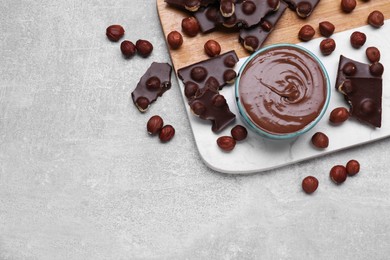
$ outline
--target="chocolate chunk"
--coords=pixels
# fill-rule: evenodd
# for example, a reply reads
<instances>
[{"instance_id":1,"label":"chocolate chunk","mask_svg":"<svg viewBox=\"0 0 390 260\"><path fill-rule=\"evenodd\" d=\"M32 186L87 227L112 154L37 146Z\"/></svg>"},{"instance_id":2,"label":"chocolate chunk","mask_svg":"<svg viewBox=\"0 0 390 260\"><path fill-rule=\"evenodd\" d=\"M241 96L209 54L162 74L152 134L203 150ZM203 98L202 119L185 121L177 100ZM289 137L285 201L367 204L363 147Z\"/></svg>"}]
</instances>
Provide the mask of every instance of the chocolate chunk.
<instances>
[{"instance_id":1,"label":"chocolate chunk","mask_svg":"<svg viewBox=\"0 0 390 260\"><path fill-rule=\"evenodd\" d=\"M171 87L171 76L172 68L170 64L166 63L161 63L153 62L151 65L141 78L133 92L131 94L134 103L140 112L144 112L147 110L151 103L155 101L160 96Z\"/></svg>"},{"instance_id":2,"label":"chocolate chunk","mask_svg":"<svg viewBox=\"0 0 390 260\"><path fill-rule=\"evenodd\" d=\"M310 16L314 9L316 7L320 0L283 0L289 5L290 9L291 9L296 12L298 16L302 18L306 18Z\"/></svg>"},{"instance_id":3,"label":"chocolate chunk","mask_svg":"<svg viewBox=\"0 0 390 260\"><path fill-rule=\"evenodd\" d=\"M353 77L348 80L347 89L344 88L344 84L340 86L340 91L343 92L350 105L350 114L354 117L361 121L369 124L375 127L381 127L382 101L382 78L368 78Z\"/></svg>"},{"instance_id":4,"label":"chocolate chunk","mask_svg":"<svg viewBox=\"0 0 390 260\"><path fill-rule=\"evenodd\" d=\"M341 55L340 57L336 82L336 87L344 96L350 105L350 114L358 120L369 124L376 127L381 127L382 101L382 79L381 77L382 73L372 73L372 65L361 63ZM380 70L383 72L383 66L379 63Z\"/></svg>"},{"instance_id":5,"label":"chocolate chunk","mask_svg":"<svg viewBox=\"0 0 390 260\"><path fill-rule=\"evenodd\" d=\"M336 79L336 83L335 88L338 89L343 82L348 78L352 77L369 78L381 78L381 75L377 76L376 76L370 72L370 65L368 64L362 63L348 58L342 55L340 55L339 63L338 67L338 71Z\"/></svg>"},{"instance_id":6,"label":"chocolate chunk","mask_svg":"<svg viewBox=\"0 0 390 260\"><path fill-rule=\"evenodd\" d=\"M234 72L236 77L237 76L235 72L232 68L238 62L238 58L234 50L228 52L218 56L201 61L178 70L178 76L183 82L186 86L189 82L196 83L199 89L201 89L205 86L206 82L210 77L214 78L213 82L217 89L220 89L228 83L234 80L233 73Z\"/></svg>"},{"instance_id":7,"label":"chocolate chunk","mask_svg":"<svg viewBox=\"0 0 390 260\"><path fill-rule=\"evenodd\" d=\"M197 12L200 7L204 7L214 3L216 3L219 1L215 0L165 0L165 2L173 6L193 12Z\"/></svg>"},{"instance_id":8,"label":"chocolate chunk","mask_svg":"<svg viewBox=\"0 0 390 260\"><path fill-rule=\"evenodd\" d=\"M213 83L208 84L216 80L211 77L206 81L204 88L197 91L195 96L189 100L189 105L193 113L200 118L206 120L210 120L212 123L212 132L218 132L224 129L229 124L234 121L236 116L231 112L224 96L220 94L218 90L214 88Z\"/></svg>"},{"instance_id":9,"label":"chocolate chunk","mask_svg":"<svg viewBox=\"0 0 390 260\"><path fill-rule=\"evenodd\" d=\"M245 49L252 52L260 49L264 42L267 38L273 29L280 18L286 10L287 6L284 2L280 2L280 5L277 11L267 14L265 18L261 21L259 25L251 28L241 28L239 35L239 42L243 45Z\"/></svg>"}]
</instances>

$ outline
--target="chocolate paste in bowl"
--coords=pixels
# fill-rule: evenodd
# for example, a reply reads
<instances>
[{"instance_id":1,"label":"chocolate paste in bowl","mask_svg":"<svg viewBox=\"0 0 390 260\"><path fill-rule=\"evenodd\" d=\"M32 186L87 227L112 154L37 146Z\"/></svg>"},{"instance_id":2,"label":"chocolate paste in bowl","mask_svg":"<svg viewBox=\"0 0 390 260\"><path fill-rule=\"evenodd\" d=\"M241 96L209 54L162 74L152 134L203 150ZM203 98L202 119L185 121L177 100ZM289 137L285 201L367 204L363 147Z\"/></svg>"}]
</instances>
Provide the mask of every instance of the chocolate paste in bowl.
<instances>
[{"instance_id":1,"label":"chocolate paste in bowl","mask_svg":"<svg viewBox=\"0 0 390 260\"><path fill-rule=\"evenodd\" d=\"M248 117L257 127L267 132L274 134L281 134L292 133L300 130L316 119L319 115L326 101L327 93L327 81L320 65L315 58L300 48L288 46L280 46L271 48L259 53L248 62L241 74L239 85L239 93L240 101L243 106Z\"/></svg>"}]
</instances>

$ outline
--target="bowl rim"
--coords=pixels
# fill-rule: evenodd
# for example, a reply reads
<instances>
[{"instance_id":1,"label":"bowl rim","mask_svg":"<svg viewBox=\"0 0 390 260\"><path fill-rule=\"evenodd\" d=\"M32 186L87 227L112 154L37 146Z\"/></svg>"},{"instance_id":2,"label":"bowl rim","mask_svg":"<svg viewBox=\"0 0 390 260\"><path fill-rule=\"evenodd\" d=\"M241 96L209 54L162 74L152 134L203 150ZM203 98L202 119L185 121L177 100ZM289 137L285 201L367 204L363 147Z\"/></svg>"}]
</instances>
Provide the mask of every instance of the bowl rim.
<instances>
[{"instance_id":1,"label":"bowl rim","mask_svg":"<svg viewBox=\"0 0 390 260\"><path fill-rule=\"evenodd\" d=\"M290 139L302 135L310 130L321 120L325 113L327 109L330 102L331 91L331 87L330 80L328 73L325 67L319 58L312 52L306 48L296 44L286 43L280 43L276 44L273 44L262 48L256 51L249 56L241 66L238 73L238 76L235 82L235 98L237 107L239 112L245 123L249 125L256 133L264 137L271 139L275 139L279 140ZM250 61L254 59L257 55L271 49L280 47L290 47L298 49L306 53L314 59L318 63L321 70L325 78L326 84L326 95L325 102L320 112L316 118L311 122L301 129L297 131L290 133L280 133L282 134L272 133L268 132L256 126L252 121L247 115L244 107L241 103L239 92L239 85L242 73Z\"/></svg>"}]
</instances>

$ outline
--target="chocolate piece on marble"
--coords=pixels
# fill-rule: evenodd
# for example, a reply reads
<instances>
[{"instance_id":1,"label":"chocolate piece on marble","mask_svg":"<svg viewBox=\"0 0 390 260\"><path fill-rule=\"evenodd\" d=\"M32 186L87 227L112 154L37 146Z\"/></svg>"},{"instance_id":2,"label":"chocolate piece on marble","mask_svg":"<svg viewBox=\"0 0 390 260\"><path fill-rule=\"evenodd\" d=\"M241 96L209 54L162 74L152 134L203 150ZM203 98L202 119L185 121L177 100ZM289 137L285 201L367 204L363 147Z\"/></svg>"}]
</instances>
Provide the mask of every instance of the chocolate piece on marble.
<instances>
[{"instance_id":1,"label":"chocolate piece on marble","mask_svg":"<svg viewBox=\"0 0 390 260\"><path fill-rule=\"evenodd\" d=\"M145 112L149 107L152 102L156 101L158 97L163 95L164 92L171 88L171 80L172 66L167 63L161 63L153 62L141 78L133 92L131 93L132 99L137 108L141 112Z\"/></svg>"},{"instance_id":2,"label":"chocolate piece on marble","mask_svg":"<svg viewBox=\"0 0 390 260\"><path fill-rule=\"evenodd\" d=\"M239 40L246 50L253 52L261 48L264 42L272 31L275 26L280 18L286 10L287 6L284 2L280 2L280 5L277 11L267 14L264 18L259 24L254 27L250 28L244 28L240 29L239 36Z\"/></svg>"},{"instance_id":3,"label":"chocolate piece on marble","mask_svg":"<svg viewBox=\"0 0 390 260\"><path fill-rule=\"evenodd\" d=\"M192 85L191 88L202 89L206 85L206 81L211 77L215 79L214 83L217 87L217 89L221 89L227 84L234 80L233 75L233 71L235 76L237 75L234 69L235 64L238 62L238 57L234 50L233 50L218 56L201 61L185 67L178 70L178 77L181 79L185 86ZM191 94L188 95L191 97Z\"/></svg>"},{"instance_id":4,"label":"chocolate piece on marble","mask_svg":"<svg viewBox=\"0 0 390 260\"><path fill-rule=\"evenodd\" d=\"M382 78L364 77L352 77L343 82L339 90L344 94L346 99L350 105L350 114L358 120L379 128L381 127L382 109Z\"/></svg>"},{"instance_id":5,"label":"chocolate piece on marble","mask_svg":"<svg viewBox=\"0 0 390 260\"><path fill-rule=\"evenodd\" d=\"M224 129L228 125L235 120L236 115L231 112L224 96L219 93L218 89L215 88L214 83L217 80L211 77L206 81L204 88L197 91L194 97L189 100L189 105L193 113L200 118L206 120L210 120L212 123L212 132L218 132Z\"/></svg>"},{"instance_id":6,"label":"chocolate piece on marble","mask_svg":"<svg viewBox=\"0 0 390 260\"><path fill-rule=\"evenodd\" d=\"M204 7L218 2L218 0L165 0L165 2L173 6L190 11L191 12L197 12L200 7Z\"/></svg>"},{"instance_id":7,"label":"chocolate piece on marble","mask_svg":"<svg viewBox=\"0 0 390 260\"><path fill-rule=\"evenodd\" d=\"M341 86L346 79L351 77L370 78L381 78L381 73L380 75L376 75L370 71L370 67L374 65L372 65L363 63L353 60L342 55L340 55L335 87L337 90Z\"/></svg>"},{"instance_id":8,"label":"chocolate piece on marble","mask_svg":"<svg viewBox=\"0 0 390 260\"><path fill-rule=\"evenodd\" d=\"M284 0L284 2L286 2L292 10L296 12L298 16L302 18L306 18L309 17L319 2L321 0Z\"/></svg>"}]
</instances>

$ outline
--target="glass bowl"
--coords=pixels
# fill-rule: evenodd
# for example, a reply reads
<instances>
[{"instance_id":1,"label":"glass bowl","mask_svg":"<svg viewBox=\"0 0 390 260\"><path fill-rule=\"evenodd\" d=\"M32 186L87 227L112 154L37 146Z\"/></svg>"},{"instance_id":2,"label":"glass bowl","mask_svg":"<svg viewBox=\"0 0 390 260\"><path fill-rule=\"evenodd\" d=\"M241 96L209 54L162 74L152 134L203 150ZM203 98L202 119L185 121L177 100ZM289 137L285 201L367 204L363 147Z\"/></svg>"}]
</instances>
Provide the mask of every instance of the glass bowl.
<instances>
[{"instance_id":1,"label":"glass bowl","mask_svg":"<svg viewBox=\"0 0 390 260\"><path fill-rule=\"evenodd\" d=\"M305 48L294 44L274 44L261 49L252 54L244 63L240 69L238 78L235 83L235 94L238 110L245 123L255 132L261 136L272 139L289 139L297 137L312 129L322 118L329 104L331 90L328 73L318 57Z\"/></svg>"}]
</instances>

